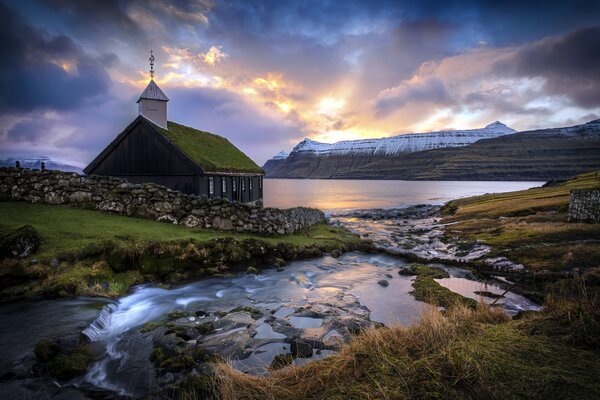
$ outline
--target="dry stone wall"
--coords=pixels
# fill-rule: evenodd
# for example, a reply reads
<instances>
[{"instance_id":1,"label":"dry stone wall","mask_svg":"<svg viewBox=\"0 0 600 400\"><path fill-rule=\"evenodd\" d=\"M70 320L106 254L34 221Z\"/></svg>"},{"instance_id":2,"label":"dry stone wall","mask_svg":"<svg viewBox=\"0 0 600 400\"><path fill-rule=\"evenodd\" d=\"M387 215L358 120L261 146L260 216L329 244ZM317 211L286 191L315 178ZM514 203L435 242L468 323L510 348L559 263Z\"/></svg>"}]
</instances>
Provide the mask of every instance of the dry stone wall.
<instances>
[{"instance_id":1,"label":"dry stone wall","mask_svg":"<svg viewBox=\"0 0 600 400\"><path fill-rule=\"evenodd\" d=\"M265 208L258 206L239 203L217 198L210 199L203 196L187 195L153 183L133 184L119 178L104 176L84 176L74 173L50 170L45 171L15 168L0 168L0 198L4 200L25 201L33 203L60 204L83 208L94 209L115 214L139 217L181 225L191 228L204 228L240 232L267 234L289 234L298 232L309 226L327 221L322 211L311 208L299 207L288 209Z\"/></svg>"},{"instance_id":2,"label":"dry stone wall","mask_svg":"<svg viewBox=\"0 0 600 400\"><path fill-rule=\"evenodd\" d=\"M569 221L578 221L600 223L600 189L582 189L578 190L572 190L570 194L568 215Z\"/></svg>"}]
</instances>

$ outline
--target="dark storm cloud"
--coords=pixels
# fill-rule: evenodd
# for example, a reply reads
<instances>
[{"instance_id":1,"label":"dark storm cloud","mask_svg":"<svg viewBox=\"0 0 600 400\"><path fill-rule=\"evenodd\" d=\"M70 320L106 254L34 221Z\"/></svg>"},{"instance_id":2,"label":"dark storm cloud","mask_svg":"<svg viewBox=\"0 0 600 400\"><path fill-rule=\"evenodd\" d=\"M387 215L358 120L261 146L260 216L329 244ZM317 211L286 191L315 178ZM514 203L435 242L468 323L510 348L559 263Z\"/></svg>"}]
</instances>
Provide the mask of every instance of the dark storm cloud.
<instances>
[{"instance_id":1,"label":"dark storm cloud","mask_svg":"<svg viewBox=\"0 0 600 400\"><path fill-rule=\"evenodd\" d=\"M58 110L72 109L91 99L106 94L111 83L110 78L103 65L83 51L71 38L64 35L51 36L29 25L18 15L0 3L0 52L2 59L0 66L0 107L4 112L15 111L29 111L39 108ZM112 55L103 58L103 64L111 64L116 56ZM73 72L69 72L62 68L62 64L72 65Z\"/></svg>"},{"instance_id":2,"label":"dark storm cloud","mask_svg":"<svg viewBox=\"0 0 600 400\"><path fill-rule=\"evenodd\" d=\"M561 37L551 37L523 47L516 51L512 57L499 63L495 67L495 72L502 75L517 76L533 78L543 78L545 81L543 89L547 94L567 96L580 106L585 107L595 107L600 106L600 26L576 31Z\"/></svg>"},{"instance_id":3,"label":"dark storm cloud","mask_svg":"<svg viewBox=\"0 0 600 400\"><path fill-rule=\"evenodd\" d=\"M21 121L13 126L6 134L9 140L19 142L26 142L35 143L39 141L39 139L43 137L44 133L47 133L50 127L51 121L47 121L41 117L34 119Z\"/></svg>"}]
</instances>

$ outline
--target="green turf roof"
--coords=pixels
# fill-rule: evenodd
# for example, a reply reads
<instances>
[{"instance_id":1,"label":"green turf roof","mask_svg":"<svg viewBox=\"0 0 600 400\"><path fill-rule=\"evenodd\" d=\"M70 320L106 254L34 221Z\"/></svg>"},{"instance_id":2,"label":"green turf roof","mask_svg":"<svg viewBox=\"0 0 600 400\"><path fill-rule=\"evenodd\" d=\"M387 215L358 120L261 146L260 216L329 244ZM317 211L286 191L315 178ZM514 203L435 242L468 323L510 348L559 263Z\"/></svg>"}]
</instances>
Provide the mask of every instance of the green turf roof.
<instances>
[{"instance_id":1,"label":"green turf roof","mask_svg":"<svg viewBox=\"0 0 600 400\"><path fill-rule=\"evenodd\" d=\"M194 161L206 172L219 172L252 173L263 174L263 170L251 159L225 138L220 136L168 121L168 131L155 125L158 130L190 158Z\"/></svg>"}]
</instances>

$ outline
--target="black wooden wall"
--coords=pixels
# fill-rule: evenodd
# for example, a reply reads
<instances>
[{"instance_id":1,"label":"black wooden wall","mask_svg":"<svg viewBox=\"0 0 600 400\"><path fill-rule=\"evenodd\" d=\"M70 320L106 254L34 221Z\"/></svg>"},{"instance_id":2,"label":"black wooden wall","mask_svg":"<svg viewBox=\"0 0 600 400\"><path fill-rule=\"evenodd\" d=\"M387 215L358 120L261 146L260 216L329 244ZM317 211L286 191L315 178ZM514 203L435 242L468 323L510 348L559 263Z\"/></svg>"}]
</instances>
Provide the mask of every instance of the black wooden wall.
<instances>
[{"instance_id":1,"label":"black wooden wall","mask_svg":"<svg viewBox=\"0 0 600 400\"><path fill-rule=\"evenodd\" d=\"M153 182L188 194L205 195L209 197L216 197L227 198L233 201L252 202L262 199L261 176L233 176L211 175L214 181L214 192L209 194L209 177L182 153L172 146L145 121L139 121L93 169L86 171L90 174L116 176L124 178L133 183ZM222 192L222 180L226 180L226 191Z\"/></svg>"}]
</instances>

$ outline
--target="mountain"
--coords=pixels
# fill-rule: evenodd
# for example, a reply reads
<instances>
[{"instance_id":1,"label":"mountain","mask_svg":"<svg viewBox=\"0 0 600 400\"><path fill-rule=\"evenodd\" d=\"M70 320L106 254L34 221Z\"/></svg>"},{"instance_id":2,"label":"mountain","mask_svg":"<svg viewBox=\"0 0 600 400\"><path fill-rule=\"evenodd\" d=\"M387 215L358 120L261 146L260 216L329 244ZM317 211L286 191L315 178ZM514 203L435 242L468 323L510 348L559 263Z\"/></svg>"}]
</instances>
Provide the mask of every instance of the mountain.
<instances>
[{"instance_id":1,"label":"mountain","mask_svg":"<svg viewBox=\"0 0 600 400\"><path fill-rule=\"evenodd\" d=\"M271 173L267 171L268 177L294 178L371 179L439 180L536 180L565 179L577 174L600 169L600 120L594 120L582 125L526 131L477 140L473 143L456 147L436 148L408 153L398 153L387 156L374 153L368 155L352 152L344 154L320 156L315 153L305 152L295 153L296 147L281 166Z\"/></svg>"},{"instance_id":2,"label":"mountain","mask_svg":"<svg viewBox=\"0 0 600 400\"><path fill-rule=\"evenodd\" d=\"M266 162L263 166L263 170L275 171L276 170L282 165L289 155L290 154L282 150L273 157Z\"/></svg>"},{"instance_id":3,"label":"mountain","mask_svg":"<svg viewBox=\"0 0 600 400\"><path fill-rule=\"evenodd\" d=\"M37 169L41 169L41 163L44 162L45 164L45 168L49 170L59 170L69 172L75 172L81 174L83 169L80 167L52 160L48 157L40 156L42 157L18 158L11 158L0 160L0 167L15 167L17 161L19 161L22 168Z\"/></svg>"},{"instance_id":4,"label":"mountain","mask_svg":"<svg viewBox=\"0 0 600 400\"><path fill-rule=\"evenodd\" d=\"M295 146L289 155L282 151L266 163L263 167L268 177L289 177L298 178L309 177L320 178L327 177L339 169L345 171L354 169L382 158L396 157L403 154L440 148L463 146L470 144L482 139L491 138L515 133L516 131L497 121L483 128L467 130L448 130L425 133L409 133L386 138L374 139L340 141L332 144L319 142L306 138Z\"/></svg>"}]
</instances>

